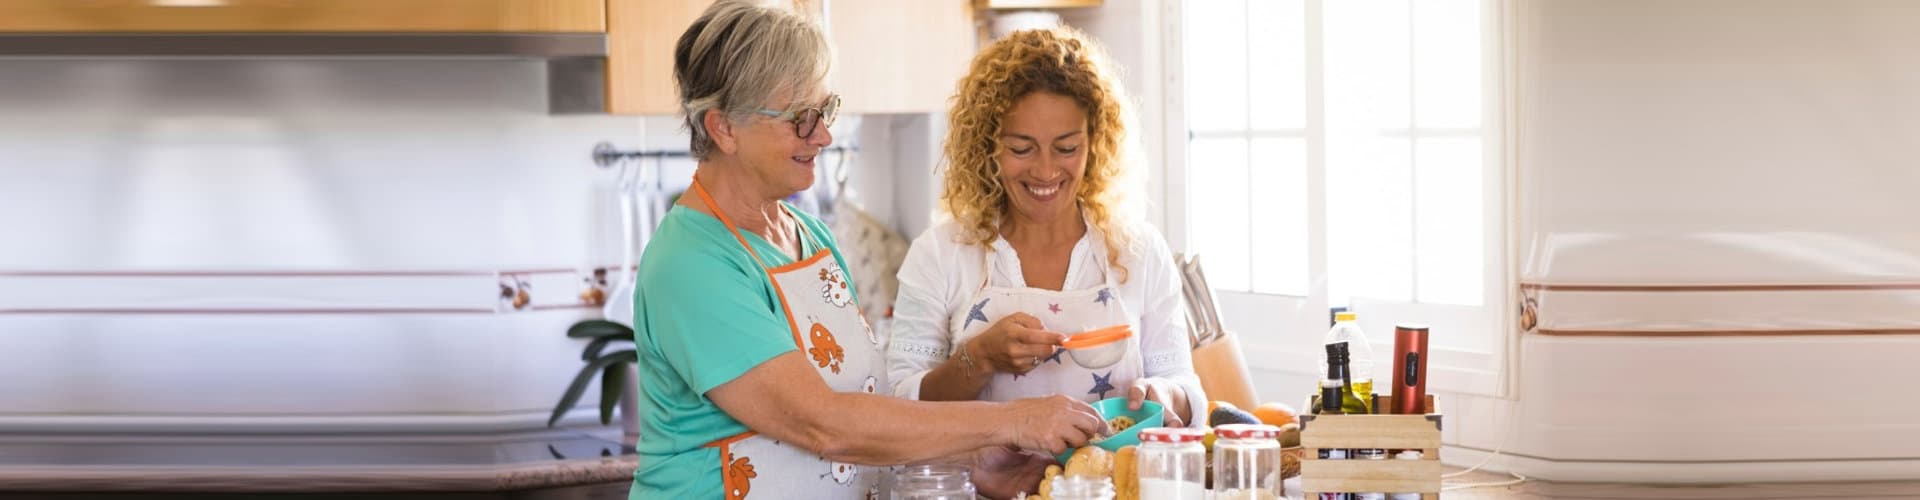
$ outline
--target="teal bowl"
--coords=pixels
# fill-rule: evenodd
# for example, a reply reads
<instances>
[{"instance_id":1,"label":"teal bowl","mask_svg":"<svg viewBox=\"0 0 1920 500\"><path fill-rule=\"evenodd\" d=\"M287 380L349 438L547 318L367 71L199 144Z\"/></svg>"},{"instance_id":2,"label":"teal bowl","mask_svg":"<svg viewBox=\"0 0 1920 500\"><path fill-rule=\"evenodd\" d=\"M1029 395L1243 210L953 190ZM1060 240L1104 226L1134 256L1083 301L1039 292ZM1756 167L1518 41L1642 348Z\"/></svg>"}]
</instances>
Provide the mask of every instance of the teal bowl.
<instances>
[{"instance_id":1,"label":"teal bowl","mask_svg":"<svg viewBox=\"0 0 1920 500\"><path fill-rule=\"evenodd\" d=\"M1164 426L1164 417L1162 405L1152 400L1143 401L1140 409L1136 411L1127 410L1127 398L1117 397L1099 401L1092 404L1105 421L1122 416L1132 418L1136 423L1132 426L1102 439L1098 438L1090 444L1109 451L1117 451L1121 448L1139 444L1139 431ZM1070 450L1056 457L1059 463L1065 464L1075 450Z\"/></svg>"}]
</instances>

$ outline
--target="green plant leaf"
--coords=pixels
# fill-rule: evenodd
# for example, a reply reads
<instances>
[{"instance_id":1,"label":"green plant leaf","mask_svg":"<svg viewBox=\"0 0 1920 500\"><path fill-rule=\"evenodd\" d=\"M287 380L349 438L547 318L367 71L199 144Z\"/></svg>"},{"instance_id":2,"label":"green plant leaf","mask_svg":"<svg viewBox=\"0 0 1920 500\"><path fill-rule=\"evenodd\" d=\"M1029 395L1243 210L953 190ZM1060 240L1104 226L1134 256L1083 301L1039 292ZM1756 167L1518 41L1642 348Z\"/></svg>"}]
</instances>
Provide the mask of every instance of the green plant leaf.
<instances>
[{"instance_id":1,"label":"green plant leaf","mask_svg":"<svg viewBox=\"0 0 1920 500\"><path fill-rule=\"evenodd\" d=\"M601 356L602 352L608 344L617 341L633 341L632 337L607 336L595 338L589 343L583 352L582 361L589 361Z\"/></svg>"},{"instance_id":2,"label":"green plant leaf","mask_svg":"<svg viewBox=\"0 0 1920 500\"><path fill-rule=\"evenodd\" d=\"M602 425L611 425L614 409L623 397L626 380L626 363L615 363L604 367L601 382L602 391L599 406L600 421ZM630 414L627 418L634 418Z\"/></svg>"},{"instance_id":3,"label":"green plant leaf","mask_svg":"<svg viewBox=\"0 0 1920 500\"><path fill-rule=\"evenodd\" d=\"M607 366L624 362L637 362L637 354L632 350L624 350L607 354L590 362L578 372L550 416L548 426L552 428L565 413L576 405L594 376L604 370Z\"/></svg>"},{"instance_id":4,"label":"green plant leaf","mask_svg":"<svg viewBox=\"0 0 1920 500\"><path fill-rule=\"evenodd\" d=\"M634 335L633 330L628 326L618 323L601 319L582 320L568 328L567 336L573 338L590 338L613 337L632 339Z\"/></svg>"}]
</instances>

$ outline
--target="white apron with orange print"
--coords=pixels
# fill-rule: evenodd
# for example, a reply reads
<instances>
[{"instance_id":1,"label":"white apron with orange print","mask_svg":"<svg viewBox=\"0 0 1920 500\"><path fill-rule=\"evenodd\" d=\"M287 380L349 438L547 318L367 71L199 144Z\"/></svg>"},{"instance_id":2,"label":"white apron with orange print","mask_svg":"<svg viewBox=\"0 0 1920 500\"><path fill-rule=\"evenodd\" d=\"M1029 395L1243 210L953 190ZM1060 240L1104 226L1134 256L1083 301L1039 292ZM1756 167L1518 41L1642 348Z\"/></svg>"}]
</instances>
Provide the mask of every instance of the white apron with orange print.
<instances>
[{"instance_id":1,"label":"white apron with orange print","mask_svg":"<svg viewBox=\"0 0 1920 500\"><path fill-rule=\"evenodd\" d=\"M884 381L885 367L881 341L860 316L847 276L825 244L802 225L801 230L821 250L793 264L769 269L734 224L720 213L705 189L696 179L692 189L748 250L766 271L784 310L797 347L833 391L875 393ZM722 479L727 500L745 499L758 492L757 498L798 498L843 499L878 498L879 480L877 468L828 461L819 454L748 431L707 444L720 451ZM859 422L848 421L844 426L859 426Z\"/></svg>"}]
</instances>

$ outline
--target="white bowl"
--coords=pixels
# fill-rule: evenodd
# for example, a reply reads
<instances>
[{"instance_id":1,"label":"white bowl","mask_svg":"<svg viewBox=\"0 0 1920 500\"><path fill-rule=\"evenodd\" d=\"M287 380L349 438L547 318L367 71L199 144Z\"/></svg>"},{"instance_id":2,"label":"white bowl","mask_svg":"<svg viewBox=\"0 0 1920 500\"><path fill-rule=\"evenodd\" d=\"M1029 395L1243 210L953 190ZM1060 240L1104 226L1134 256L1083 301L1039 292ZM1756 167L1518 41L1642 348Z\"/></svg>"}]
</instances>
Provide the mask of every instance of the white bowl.
<instances>
[{"instance_id":1,"label":"white bowl","mask_svg":"<svg viewBox=\"0 0 1920 500\"><path fill-rule=\"evenodd\" d=\"M1105 344L1077 349L1067 349L1068 353L1078 365L1088 369L1106 368L1118 363L1125 355L1134 338L1130 337Z\"/></svg>"}]
</instances>

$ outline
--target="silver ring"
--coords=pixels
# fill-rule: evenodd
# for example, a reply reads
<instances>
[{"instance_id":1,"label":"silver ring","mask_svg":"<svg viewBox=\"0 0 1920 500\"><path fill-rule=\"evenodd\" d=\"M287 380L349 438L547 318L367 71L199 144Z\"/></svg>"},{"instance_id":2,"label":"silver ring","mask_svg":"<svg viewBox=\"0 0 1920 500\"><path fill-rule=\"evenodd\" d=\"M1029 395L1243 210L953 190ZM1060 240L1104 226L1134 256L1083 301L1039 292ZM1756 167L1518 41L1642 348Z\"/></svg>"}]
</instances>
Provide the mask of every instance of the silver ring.
<instances>
[{"instance_id":1,"label":"silver ring","mask_svg":"<svg viewBox=\"0 0 1920 500\"><path fill-rule=\"evenodd\" d=\"M1041 361L1040 357L1036 356L1035 355L1032 359L1033 366L1036 367L1041 363Z\"/></svg>"}]
</instances>

